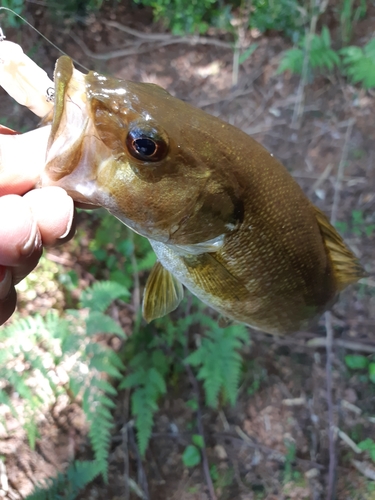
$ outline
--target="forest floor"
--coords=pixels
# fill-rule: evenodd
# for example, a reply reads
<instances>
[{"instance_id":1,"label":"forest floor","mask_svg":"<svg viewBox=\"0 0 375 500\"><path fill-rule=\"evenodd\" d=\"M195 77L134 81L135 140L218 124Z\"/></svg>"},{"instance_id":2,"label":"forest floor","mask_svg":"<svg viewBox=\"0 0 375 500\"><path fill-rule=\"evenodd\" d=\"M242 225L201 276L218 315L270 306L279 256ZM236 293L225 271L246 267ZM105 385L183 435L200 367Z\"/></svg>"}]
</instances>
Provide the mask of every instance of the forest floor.
<instances>
[{"instance_id":1,"label":"forest floor","mask_svg":"<svg viewBox=\"0 0 375 500\"><path fill-rule=\"evenodd\" d=\"M328 414L324 317L312 331L298 333L285 339L251 332L252 345L244 355L248 374L241 388L237 405L216 411L203 407L201 418L205 433L209 463L216 466L214 485L218 499L239 500L326 499L330 460L336 463L334 480L337 500L375 499L375 464L366 453L356 453L354 444L366 438L375 439L375 385L364 372L349 371L345 363L345 355L358 353L368 356L375 352L375 154L375 93L359 90L336 74L316 77L306 88L299 126L292 128L293 113L299 98L299 78L276 74L281 52L290 46L277 35L248 34L248 41L259 44L253 55L241 64L233 87L233 50L229 47L185 41L172 44L167 33L163 39L154 38L155 33L164 33L158 25L154 25L148 11L119 7L115 15L106 10L99 16L90 16L87 25L57 26L48 23L43 8L33 6L28 20L67 53L90 68L130 80L157 83L174 95L242 129L270 150L291 172L314 204L330 215L336 197L338 227L369 273L369 279L346 290L333 308L332 321L334 333L331 362L333 417ZM188 469L182 465L181 454L189 439L192 414L185 403L195 391L188 385L170 390L160 403L150 446L143 462L130 450L130 472L142 488L147 481L149 498L153 500L201 500L210 499L202 466ZM6 492L0 480L0 498L21 499L31 492L36 482L62 469L70 459L85 452L86 428L80 408L68 405L44 419L35 451L29 448L25 434L16 422L1 438L0 453L5 463L8 486ZM79 498L90 499L125 499L124 461L125 451L119 426L113 436L108 485L98 480ZM9 29L6 36L28 49L36 44L35 58L48 72L52 71L57 52L25 27L17 31ZM21 315L47 309L65 300L58 285L40 289L31 299L20 287ZM73 258L75 269L85 284L85 247L87 239L83 238L78 246L67 246L47 251L49 257L67 271ZM23 130L33 127L37 123L1 94L0 121L5 125ZM352 42L362 45L373 35L375 8L357 25ZM128 395L124 394L117 403L116 416L120 422L128 409ZM106 24L112 20L139 31L131 35ZM81 214L78 225L89 229L90 216ZM329 425L334 425L334 451L329 446ZM124 46L129 55L113 57ZM90 57L90 52L106 55L100 60ZM130 332L133 318L129 312L127 327ZM338 174L340 164L344 169L342 177ZM74 37L66 33L74 28Z\"/></svg>"}]
</instances>

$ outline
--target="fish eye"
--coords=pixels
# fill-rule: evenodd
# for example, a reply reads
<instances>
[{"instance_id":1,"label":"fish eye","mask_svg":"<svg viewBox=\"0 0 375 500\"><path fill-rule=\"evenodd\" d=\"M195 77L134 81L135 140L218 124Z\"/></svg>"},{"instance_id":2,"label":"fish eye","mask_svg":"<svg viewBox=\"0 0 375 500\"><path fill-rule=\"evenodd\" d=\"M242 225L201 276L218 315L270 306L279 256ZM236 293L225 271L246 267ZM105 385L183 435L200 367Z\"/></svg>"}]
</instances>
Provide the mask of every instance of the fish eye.
<instances>
[{"instance_id":1,"label":"fish eye","mask_svg":"<svg viewBox=\"0 0 375 500\"><path fill-rule=\"evenodd\" d=\"M165 139L151 130L143 130L139 127L130 130L127 135L126 144L129 151L132 156L137 159L148 162L156 162L162 160L166 155L168 151L168 145Z\"/></svg>"}]
</instances>

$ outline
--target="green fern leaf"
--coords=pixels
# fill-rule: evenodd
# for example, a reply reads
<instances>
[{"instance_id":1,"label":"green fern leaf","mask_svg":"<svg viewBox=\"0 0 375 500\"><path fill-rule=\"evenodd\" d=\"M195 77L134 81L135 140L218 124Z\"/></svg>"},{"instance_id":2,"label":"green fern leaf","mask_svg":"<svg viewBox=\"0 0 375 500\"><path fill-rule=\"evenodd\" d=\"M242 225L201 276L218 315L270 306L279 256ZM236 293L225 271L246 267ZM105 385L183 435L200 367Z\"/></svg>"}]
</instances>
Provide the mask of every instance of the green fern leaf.
<instances>
[{"instance_id":1,"label":"green fern leaf","mask_svg":"<svg viewBox=\"0 0 375 500\"><path fill-rule=\"evenodd\" d=\"M151 435L153 424L153 416L158 407L156 401L155 394L151 393L146 387L142 387L135 390L132 394L131 401L132 409L132 413L135 418L135 424L137 431L137 439L140 452L142 456L143 456L147 448Z\"/></svg>"},{"instance_id":2,"label":"green fern leaf","mask_svg":"<svg viewBox=\"0 0 375 500\"><path fill-rule=\"evenodd\" d=\"M75 463L71 464L65 472L66 473L59 473L57 477L50 479L39 485L34 489L34 492L27 496L25 500L75 500L80 492L100 474L100 470L96 462L90 462L76 461Z\"/></svg>"},{"instance_id":3,"label":"green fern leaf","mask_svg":"<svg viewBox=\"0 0 375 500\"><path fill-rule=\"evenodd\" d=\"M292 48L294 49L289 49L285 51L281 60L278 68L275 74L280 74L286 71L289 71L294 74L301 74L303 65L303 56L304 58L303 51L299 48Z\"/></svg>"},{"instance_id":4,"label":"green fern leaf","mask_svg":"<svg viewBox=\"0 0 375 500\"><path fill-rule=\"evenodd\" d=\"M94 283L94 285L82 293L81 302L82 307L87 307L94 311L104 312L114 300L120 299L124 299L130 296L129 291L121 285L112 281Z\"/></svg>"},{"instance_id":5,"label":"green fern leaf","mask_svg":"<svg viewBox=\"0 0 375 500\"><path fill-rule=\"evenodd\" d=\"M95 394L95 381L94 379L84 393L82 406L89 425L89 437L94 452L95 460L98 465L100 472L106 481L108 476L108 460L109 448L111 440L111 432L114 425L113 416L108 407L113 407L113 403L103 394Z\"/></svg>"},{"instance_id":6,"label":"green fern leaf","mask_svg":"<svg viewBox=\"0 0 375 500\"><path fill-rule=\"evenodd\" d=\"M151 435L153 423L153 415L158 408L157 401L161 395L166 392L166 386L165 381L162 375L156 368L152 366L146 369L147 364L134 364L132 359L132 366L135 371L124 378L120 385L120 389L129 388L134 388L131 398L132 411L135 421L135 426L137 430L137 439L141 455L144 455ZM136 358L145 360L144 353L140 353ZM161 358L156 357L159 362Z\"/></svg>"},{"instance_id":7,"label":"green fern leaf","mask_svg":"<svg viewBox=\"0 0 375 500\"><path fill-rule=\"evenodd\" d=\"M225 399L233 405L236 401L240 376L242 365L242 359L238 351L240 350L244 342L248 342L248 333L245 327L237 325L223 329L216 327L207 333L207 337L204 338L200 347L196 351L189 355L185 362L195 367L199 367L197 378L203 381L207 404L213 407L217 407L219 394L221 390Z\"/></svg>"},{"instance_id":8,"label":"green fern leaf","mask_svg":"<svg viewBox=\"0 0 375 500\"><path fill-rule=\"evenodd\" d=\"M344 72L353 83L361 83L365 89L369 89L375 87L375 38L367 43L364 49L354 46L346 47L340 50L340 55L342 56L344 68Z\"/></svg>"},{"instance_id":9,"label":"green fern leaf","mask_svg":"<svg viewBox=\"0 0 375 500\"><path fill-rule=\"evenodd\" d=\"M364 52L366 56L373 60L375 60L375 38L373 38L366 44L364 48Z\"/></svg>"},{"instance_id":10,"label":"green fern leaf","mask_svg":"<svg viewBox=\"0 0 375 500\"><path fill-rule=\"evenodd\" d=\"M117 335L122 338L126 338L122 328L113 318L98 311L90 311L88 318L86 320L86 333L91 336L100 333L104 333L113 334Z\"/></svg>"}]
</instances>

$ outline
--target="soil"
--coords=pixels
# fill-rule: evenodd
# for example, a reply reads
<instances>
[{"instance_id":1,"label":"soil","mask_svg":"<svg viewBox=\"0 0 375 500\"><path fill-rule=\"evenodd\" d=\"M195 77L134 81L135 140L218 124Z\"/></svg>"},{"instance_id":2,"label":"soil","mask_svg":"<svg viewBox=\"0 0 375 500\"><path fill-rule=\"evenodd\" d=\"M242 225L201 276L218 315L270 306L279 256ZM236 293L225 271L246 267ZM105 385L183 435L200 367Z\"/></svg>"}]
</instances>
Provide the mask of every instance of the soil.
<instances>
[{"instance_id":1,"label":"soil","mask_svg":"<svg viewBox=\"0 0 375 500\"><path fill-rule=\"evenodd\" d=\"M30 3L27 18L49 39L87 67L125 79L157 83L174 95L244 130L269 149L290 170L314 204L330 215L334 198L338 196L338 220L346 226L345 239L360 259L369 275L367 280L344 291L333 309L334 342L331 369L335 450L330 452L328 438L330 418L327 403L327 384L324 317L310 332L300 332L286 339L251 332L252 346L244 355L246 374L237 405L214 411L203 406L201 418L205 433L208 461L219 471L214 490L218 499L229 500L326 499L329 479L329 463L334 458L336 463L334 480L337 499L373 499L375 466L366 453L356 454L347 438L356 428L357 442L368 437L375 441L375 384L346 368L344 358L346 354L375 352L375 231L365 231L375 220L375 93L351 85L337 73L318 76L306 86L299 127L292 127L294 109L298 100L299 78L288 74L276 75L281 53L291 45L278 35L249 33L246 41L259 44L253 55L239 66L236 86L232 85L233 53L232 48L210 44L176 43L164 47L162 40L150 42L141 35L167 34L161 25L153 24L149 10L120 4L115 10L107 7L98 15L90 15L84 24L78 21L51 23L43 7ZM112 442L108 485L98 479L81 495L82 499L127 499L124 462L129 459L130 475L151 500L205 500L210 498L203 468L188 469L182 465L181 454L191 440L190 423L194 417L185 402L194 396L194 388L188 385L169 391L160 404L149 449L143 462L139 459L133 438L126 446L121 430L126 422L129 394L123 394L117 403L115 429ZM24 432L17 422L8 422L8 432L1 431L0 453L5 465L0 475L0 497L14 500L24 498L40 480L62 470L70 460L87 455L86 425L80 407L63 402L40 423L40 435L35 450L29 448ZM7 37L29 50L33 47L33 58L51 74L58 52L26 27L8 30ZM38 121L1 93L0 123L22 131L33 128ZM49 257L67 267L73 266L83 283L88 280L84 252L72 259L73 246L49 251ZM26 314L64 302L57 289L46 287L33 301L21 300ZM371 6L367 17L356 26L352 42L361 46L373 36L375 8ZM139 31L139 36L133 36L105 23L112 20ZM109 58L110 53L124 47L133 52L127 56ZM90 215L82 215L79 224L82 228L90 226ZM89 51L108 55L100 61L88 56ZM353 212L361 214L362 226L354 225ZM226 36L215 33L210 39L231 42ZM125 311L127 328L131 330L132 317ZM344 162L343 178L338 181L338 168ZM308 341L316 342L317 347L308 346ZM338 26L332 25L333 39Z\"/></svg>"}]
</instances>

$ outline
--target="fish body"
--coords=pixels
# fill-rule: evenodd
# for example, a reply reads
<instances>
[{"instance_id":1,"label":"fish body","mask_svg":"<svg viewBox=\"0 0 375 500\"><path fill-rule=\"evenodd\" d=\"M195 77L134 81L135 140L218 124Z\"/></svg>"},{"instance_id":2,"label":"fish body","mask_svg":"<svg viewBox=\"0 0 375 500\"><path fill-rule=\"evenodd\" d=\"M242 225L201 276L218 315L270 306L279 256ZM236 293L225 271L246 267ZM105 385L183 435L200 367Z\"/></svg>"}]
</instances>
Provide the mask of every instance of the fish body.
<instances>
[{"instance_id":1,"label":"fish body","mask_svg":"<svg viewBox=\"0 0 375 500\"><path fill-rule=\"evenodd\" d=\"M53 122L42 185L58 185L66 189L76 201L104 207L133 230L149 239L158 259L145 287L143 313L147 321L164 315L177 307L183 296L182 284L203 301L226 317L272 334L285 334L307 327L311 320L331 305L341 290L365 275L362 267L325 216L311 203L283 165L256 141L240 130L174 97L156 85L118 80L91 72L85 75L74 69L71 60L65 56L58 60L55 72L55 104L53 112L46 120Z\"/></svg>"}]
</instances>

